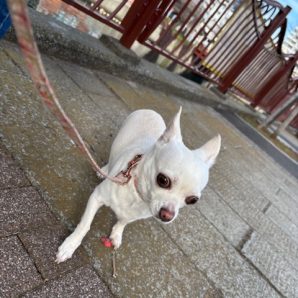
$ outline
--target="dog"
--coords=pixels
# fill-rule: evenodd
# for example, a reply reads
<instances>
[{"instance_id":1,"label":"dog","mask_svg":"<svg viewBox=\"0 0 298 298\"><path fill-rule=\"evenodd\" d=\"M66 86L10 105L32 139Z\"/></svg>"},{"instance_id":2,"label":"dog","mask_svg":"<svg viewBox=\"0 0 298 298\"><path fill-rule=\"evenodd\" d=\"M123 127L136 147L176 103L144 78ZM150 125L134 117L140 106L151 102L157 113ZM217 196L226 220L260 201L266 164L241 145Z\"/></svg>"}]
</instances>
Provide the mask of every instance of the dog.
<instances>
[{"instance_id":1,"label":"dog","mask_svg":"<svg viewBox=\"0 0 298 298\"><path fill-rule=\"evenodd\" d=\"M177 216L180 208L194 204L200 199L202 191L207 184L209 177L209 170L214 163L220 150L221 142L220 135L216 136L198 149L190 150L183 144L180 127L181 107L167 127L162 117L153 110L137 110L128 116L115 139L112 145L108 164L102 168L111 176L123 176L127 178L127 183L122 185L105 179L96 187L89 199L84 213L78 225L71 235L67 237L58 250L56 257L56 262L63 262L71 257L90 228L91 223L98 209L104 205L109 207L115 212L118 221L112 228L110 239L115 249L120 247L124 228L128 223L153 216L162 223L171 223Z\"/></svg>"}]
</instances>

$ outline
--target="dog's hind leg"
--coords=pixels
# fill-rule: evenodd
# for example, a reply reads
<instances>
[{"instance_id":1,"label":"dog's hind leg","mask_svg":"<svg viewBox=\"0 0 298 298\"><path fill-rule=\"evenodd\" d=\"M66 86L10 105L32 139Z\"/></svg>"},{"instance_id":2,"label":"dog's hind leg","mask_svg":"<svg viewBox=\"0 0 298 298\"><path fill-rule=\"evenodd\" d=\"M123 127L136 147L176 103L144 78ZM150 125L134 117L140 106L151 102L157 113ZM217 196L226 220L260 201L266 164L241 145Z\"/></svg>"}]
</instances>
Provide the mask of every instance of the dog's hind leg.
<instances>
[{"instance_id":1,"label":"dog's hind leg","mask_svg":"<svg viewBox=\"0 0 298 298\"><path fill-rule=\"evenodd\" d=\"M86 234L89 230L93 219L98 209L103 205L103 201L100 194L100 185L94 190L89 199L84 213L78 225L72 234L66 238L62 244L58 249L56 257L56 262L59 263L63 262L68 259L71 258L74 252L80 244Z\"/></svg>"}]
</instances>

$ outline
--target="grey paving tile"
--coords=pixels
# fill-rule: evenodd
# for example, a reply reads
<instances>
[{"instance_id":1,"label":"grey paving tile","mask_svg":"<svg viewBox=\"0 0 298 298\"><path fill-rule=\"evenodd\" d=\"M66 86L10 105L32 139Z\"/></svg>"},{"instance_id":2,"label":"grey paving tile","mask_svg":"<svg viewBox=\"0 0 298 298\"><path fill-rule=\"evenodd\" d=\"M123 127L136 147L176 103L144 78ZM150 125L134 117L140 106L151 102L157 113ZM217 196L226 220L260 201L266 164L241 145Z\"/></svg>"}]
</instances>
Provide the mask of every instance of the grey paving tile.
<instances>
[{"instance_id":1,"label":"grey paving tile","mask_svg":"<svg viewBox=\"0 0 298 298\"><path fill-rule=\"evenodd\" d=\"M215 290L213 283L207 279L205 275L199 270L194 265L165 233L161 228L160 224L153 219L132 223L125 228L122 245L116 252L116 265L117 277L112 279L112 255L111 250L106 248L101 244L100 239L101 235L108 235L111 229L113 218L111 212L107 212L107 209L101 209L93 222L93 226L87 236L83 243L85 247L92 256L96 269L101 277L106 281L113 294L120 297L203 297L208 291Z\"/></svg>"},{"instance_id":2,"label":"grey paving tile","mask_svg":"<svg viewBox=\"0 0 298 298\"><path fill-rule=\"evenodd\" d=\"M271 245L258 233L254 233L249 241L245 245L242 250L243 254L252 261L255 266L261 271L282 294L287 297L298 297L298 275L297 266L296 268L286 260L285 255L280 254L275 248L275 247Z\"/></svg>"},{"instance_id":3,"label":"grey paving tile","mask_svg":"<svg viewBox=\"0 0 298 298\"><path fill-rule=\"evenodd\" d=\"M263 239L275 247L277 251L284 255L288 262L294 266L298 267L298 247L297 242L293 241L290 236L269 219L262 217L263 226L262 224L259 229L255 230L262 235Z\"/></svg>"},{"instance_id":4,"label":"grey paving tile","mask_svg":"<svg viewBox=\"0 0 298 298\"><path fill-rule=\"evenodd\" d=\"M230 195L230 197L225 196L227 200L233 200L240 203L243 201L245 201L246 206L251 206L255 209L262 211L266 207L270 201L255 188L255 186L250 183L250 181L243 177L234 170L230 169L227 163L230 163L226 160L228 159L225 155L218 163L217 167L214 167L212 174L210 178L210 186L216 188L217 190Z\"/></svg>"},{"instance_id":5,"label":"grey paving tile","mask_svg":"<svg viewBox=\"0 0 298 298\"><path fill-rule=\"evenodd\" d=\"M261 212L262 208L256 208L254 205L254 197L248 197L241 191L232 184L225 176L224 172L222 173L220 169L216 168L210 178L209 187L217 193L226 203L242 217L242 213L249 208L252 209L251 213L257 213ZM244 219L249 223L246 218Z\"/></svg>"},{"instance_id":6,"label":"grey paving tile","mask_svg":"<svg viewBox=\"0 0 298 298\"><path fill-rule=\"evenodd\" d=\"M4 154L3 155L3 150L2 153L0 148L0 189L3 188L9 188L16 187L29 186L30 184L24 173L14 161L8 155Z\"/></svg>"},{"instance_id":7,"label":"grey paving tile","mask_svg":"<svg viewBox=\"0 0 298 298\"><path fill-rule=\"evenodd\" d=\"M268 198L263 195L262 190L256 187L254 183L252 183L248 176L249 176L243 169L242 165L236 164L238 165L234 165L231 162L234 153L226 152L225 153L218 163L218 167L215 168L213 172L214 180L219 180L224 175L225 183L226 187L230 187L228 186L231 185L237 189L242 193L245 198L246 202L249 203L259 210L263 210L267 206L270 201Z\"/></svg>"},{"instance_id":8,"label":"grey paving tile","mask_svg":"<svg viewBox=\"0 0 298 298\"><path fill-rule=\"evenodd\" d=\"M275 195L272 199L272 201L276 207L288 217L292 222L298 226L298 216L297 218L298 210L298 204L296 199L295 201L295 197L290 196L285 190L279 187L278 187L275 193ZM296 198L298 195L298 186L297 189Z\"/></svg>"},{"instance_id":9,"label":"grey paving tile","mask_svg":"<svg viewBox=\"0 0 298 298\"><path fill-rule=\"evenodd\" d=\"M209 188L204 191L201 201L196 206L200 211L224 236L236 248L250 229L250 226L245 223L234 210L227 205L216 193Z\"/></svg>"},{"instance_id":10,"label":"grey paving tile","mask_svg":"<svg viewBox=\"0 0 298 298\"><path fill-rule=\"evenodd\" d=\"M152 109L160 113L167 119L169 116L169 112L171 113L170 115L172 116L177 112L179 108L178 104L166 97L165 96L161 97L153 94L155 92L138 84L136 84L105 74L101 74L100 77L105 83L114 93L118 95L121 100L132 110L141 109Z\"/></svg>"},{"instance_id":11,"label":"grey paving tile","mask_svg":"<svg viewBox=\"0 0 298 298\"><path fill-rule=\"evenodd\" d=\"M30 230L19 234L20 239L33 260L34 260L35 264L39 271L45 280L51 279L55 277L68 271L74 270L76 268L81 267L88 262L88 258L81 247L76 251L71 259L66 262L58 264L55 261L58 248L69 234L69 231L61 225L50 226L52 227L43 226L34 230Z\"/></svg>"},{"instance_id":12,"label":"grey paving tile","mask_svg":"<svg viewBox=\"0 0 298 298\"><path fill-rule=\"evenodd\" d=\"M296 242L298 245L298 227L283 213L274 205L271 205L265 214L271 220L278 226L288 235L290 236L292 240Z\"/></svg>"},{"instance_id":13,"label":"grey paving tile","mask_svg":"<svg viewBox=\"0 0 298 298\"><path fill-rule=\"evenodd\" d=\"M198 210L193 209L189 210L184 210L182 214L170 225L164 225L163 228L167 231L169 235L181 249L196 265L198 269L206 273L208 277L214 282L215 286L221 290L225 297L279 297L278 293L270 286L267 281L260 276L258 272L243 259L239 254L207 220L203 216Z\"/></svg>"},{"instance_id":14,"label":"grey paving tile","mask_svg":"<svg viewBox=\"0 0 298 298\"><path fill-rule=\"evenodd\" d=\"M291 177L285 177L283 183L284 181L284 185L285 187L283 188L287 189L288 192L292 194L294 199L295 199L297 203L298 202L297 191L297 179L295 179Z\"/></svg>"},{"instance_id":15,"label":"grey paving tile","mask_svg":"<svg viewBox=\"0 0 298 298\"><path fill-rule=\"evenodd\" d=\"M16 233L34 226L46 225L50 225L56 223L56 219L50 211L46 204L33 187L22 187L24 188L5 189L1 190L0 195L0 208L1 212L0 231L0 236L4 236Z\"/></svg>"},{"instance_id":16,"label":"grey paving tile","mask_svg":"<svg viewBox=\"0 0 298 298\"><path fill-rule=\"evenodd\" d=\"M40 275L37 271L32 260L27 253L19 239L15 235L10 237L0 239L0 297L15 297L19 294L25 291L33 288L38 285L42 283L42 279Z\"/></svg>"},{"instance_id":17,"label":"grey paving tile","mask_svg":"<svg viewBox=\"0 0 298 298\"><path fill-rule=\"evenodd\" d=\"M67 74L79 87L87 93L91 93L99 95L107 98L108 97L116 97L113 93L102 81L98 79L94 72L89 69L75 65L75 64L70 63L56 59L53 61L56 62ZM99 76L100 76L100 72L96 72Z\"/></svg>"},{"instance_id":18,"label":"grey paving tile","mask_svg":"<svg viewBox=\"0 0 298 298\"><path fill-rule=\"evenodd\" d=\"M106 298L113 297L108 289L102 281L90 267L85 267L76 270L67 274L63 276L58 279L49 281L39 288L29 292L21 297L35 298L34 297L38 298L45 297L50 298L63 297L99 297Z\"/></svg>"},{"instance_id":19,"label":"grey paving tile","mask_svg":"<svg viewBox=\"0 0 298 298\"><path fill-rule=\"evenodd\" d=\"M228 187L222 187L221 182L216 180L211 187L217 193L221 196L221 198L227 202L231 208L233 208L244 221L256 231L263 235L267 241L275 246L281 253L285 253L287 258L288 258L289 262L293 262L298 265L298 247L296 243L277 225L268 217L261 211L248 202L246 200L245 194L237 189L231 185L227 188Z\"/></svg>"},{"instance_id":20,"label":"grey paving tile","mask_svg":"<svg viewBox=\"0 0 298 298\"><path fill-rule=\"evenodd\" d=\"M0 50L0 74L2 75L8 72L13 73L20 75L24 74L21 70L14 62L11 58L6 50L8 49L12 49L12 54L13 52L15 56L19 55L19 59L22 59L21 53L18 48L16 44L11 43L1 39Z\"/></svg>"}]
</instances>

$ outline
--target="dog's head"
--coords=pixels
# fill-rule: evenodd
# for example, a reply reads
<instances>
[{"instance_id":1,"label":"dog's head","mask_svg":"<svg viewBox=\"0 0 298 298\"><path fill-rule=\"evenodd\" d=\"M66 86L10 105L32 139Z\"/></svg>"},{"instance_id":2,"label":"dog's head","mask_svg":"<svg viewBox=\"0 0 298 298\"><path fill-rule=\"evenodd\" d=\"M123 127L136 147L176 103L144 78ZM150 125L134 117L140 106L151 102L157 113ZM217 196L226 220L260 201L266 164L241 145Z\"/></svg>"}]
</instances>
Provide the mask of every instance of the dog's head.
<instances>
[{"instance_id":1,"label":"dog's head","mask_svg":"<svg viewBox=\"0 0 298 298\"><path fill-rule=\"evenodd\" d=\"M149 153L144 156L144 161L140 173L139 186L139 190L144 198L148 203L153 216L166 224L174 220L178 214L180 208L186 205L194 204L200 199L202 191L207 184L209 177L209 169L214 163L220 149L221 141L220 135L215 137L198 149L194 150L190 150L183 144L180 129L180 121L181 107L179 111L175 116Z\"/></svg>"}]
</instances>

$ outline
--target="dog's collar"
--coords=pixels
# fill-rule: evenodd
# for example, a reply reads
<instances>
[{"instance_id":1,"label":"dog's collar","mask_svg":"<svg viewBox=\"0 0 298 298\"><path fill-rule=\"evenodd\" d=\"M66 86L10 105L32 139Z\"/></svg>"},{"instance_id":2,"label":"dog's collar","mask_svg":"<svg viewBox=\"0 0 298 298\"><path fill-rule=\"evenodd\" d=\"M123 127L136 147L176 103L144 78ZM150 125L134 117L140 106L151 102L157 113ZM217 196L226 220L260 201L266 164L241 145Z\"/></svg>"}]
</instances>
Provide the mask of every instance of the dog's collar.
<instances>
[{"instance_id":1,"label":"dog's collar","mask_svg":"<svg viewBox=\"0 0 298 298\"><path fill-rule=\"evenodd\" d=\"M126 181L122 183L123 185L128 183L130 180L132 176L131 177L131 172L133 168L135 168L141 159L143 155L142 154L138 154L130 161L129 161L126 169L121 171L116 177L119 178L124 178L125 180Z\"/></svg>"},{"instance_id":2,"label":"dog's collar","mask_svg":"<svg viewBox=\"0 0 298 298\"><path fill-rule=\"evenodd\" d=\"M130 161L129 162L126 169L121 171L116 177L118 178L122 178L126 181L121 184L124 185L128 183L132 177L131 172L138 164L142 158L143 156L142 154L138 154ZM138 178L135 176L133 180L133 185L138 196L144 201L143 197L141 193L138 188Z\"/></svg>"}]
</instances>

